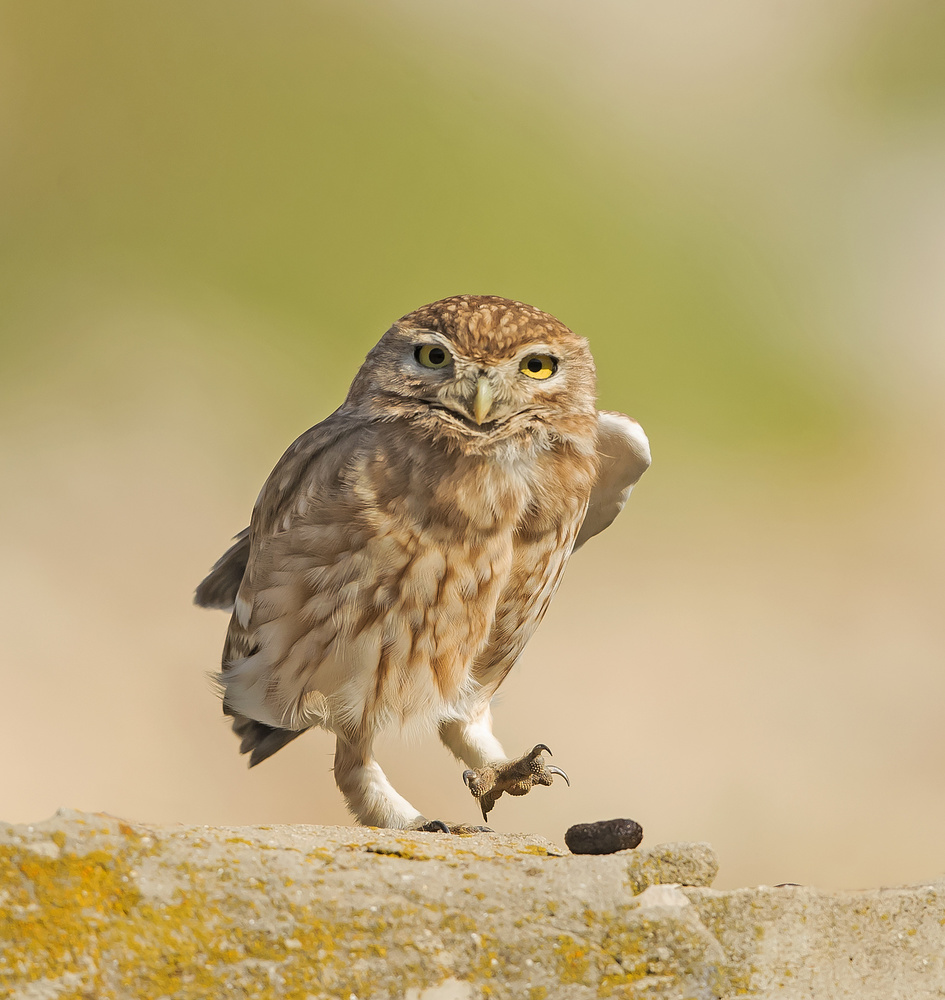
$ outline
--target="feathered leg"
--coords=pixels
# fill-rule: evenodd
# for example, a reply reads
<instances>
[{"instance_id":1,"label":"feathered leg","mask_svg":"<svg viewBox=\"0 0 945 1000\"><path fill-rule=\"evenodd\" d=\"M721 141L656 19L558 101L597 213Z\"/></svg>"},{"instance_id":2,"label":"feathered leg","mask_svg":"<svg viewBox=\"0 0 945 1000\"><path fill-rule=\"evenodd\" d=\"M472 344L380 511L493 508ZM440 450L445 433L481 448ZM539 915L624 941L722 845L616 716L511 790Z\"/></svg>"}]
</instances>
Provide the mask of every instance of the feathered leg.
<instances>
[{"instance_id":1,"label":"feathered leg","mask_svg":"<svg viewBox=\"0 0 945 1000\"><path fill-rule=\"evenodd\" d=\"M518 759L510 761L492 731L491 711L488 702L480 706L465 719L444 721L439 728L440 739L468 767L462 778L478 802L485 820L502 793L514 795L526 794L535 784L550 785L554 775L560 775L568 783L568 778L564 771L554 766L545 764L542 751L551 752L541 743Z\"/></svg>"},{"instance_id":2,"label":"feathered leg","mask_svg":"<svg viewBox=\"0 0 945 1000\"><path fill-rule=\"evenodd\" d=\"M440 722L439 735L443 743L455 756L469 767L474 768L509 759L492 731L492 718L489 703L487 702L479 706L464 719L451 719Z\"/></svg>"},{"instance_id":3,"label":"feathered leg","mask_svg":"<svg viewBox=\"0 0 945 1000\"><path fill-rule=\"evenodd\" d=\"M334 775L337 786L344 796L350 810L362 825L396 829L419 828L426 823L425 818L404 798L392 786L380 766L372 757L372 741L370 737L349 738L339 735L336 744Z\"/></svg>"}]
</instances>

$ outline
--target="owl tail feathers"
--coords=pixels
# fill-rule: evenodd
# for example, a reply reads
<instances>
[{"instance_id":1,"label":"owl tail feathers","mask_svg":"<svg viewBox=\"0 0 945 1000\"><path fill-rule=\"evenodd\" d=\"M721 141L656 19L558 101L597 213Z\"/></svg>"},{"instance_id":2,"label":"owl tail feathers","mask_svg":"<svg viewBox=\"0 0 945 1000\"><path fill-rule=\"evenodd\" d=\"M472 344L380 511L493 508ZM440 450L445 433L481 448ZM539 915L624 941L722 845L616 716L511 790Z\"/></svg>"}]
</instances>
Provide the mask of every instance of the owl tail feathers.
<instances>
[{"instance_id":1,"label":"owl tail feathers","mask_svg":"<svg viewBox=\"0 0 945 1000\"><path fill-rule=\"evenodd\" d=\"M255 766L275 753L307 730L287 730L274 727L239 714L224 703L224 713L233 718L232 729L240 739L240 754L251 753L249 767Z\"/></svg>"},{"instance_id":2,"label":"owl tail feathers","mask_svg":"<svg viewBox=\"0 0 945 1000\"><path fill-rule=\"evenodd\" d=\"M202 607L232 611L246 568L250 550L249 529L248 527L235 536L234 543L214 565L207 576L196 589L194 603Z\"/></svg>"}]
</instances>

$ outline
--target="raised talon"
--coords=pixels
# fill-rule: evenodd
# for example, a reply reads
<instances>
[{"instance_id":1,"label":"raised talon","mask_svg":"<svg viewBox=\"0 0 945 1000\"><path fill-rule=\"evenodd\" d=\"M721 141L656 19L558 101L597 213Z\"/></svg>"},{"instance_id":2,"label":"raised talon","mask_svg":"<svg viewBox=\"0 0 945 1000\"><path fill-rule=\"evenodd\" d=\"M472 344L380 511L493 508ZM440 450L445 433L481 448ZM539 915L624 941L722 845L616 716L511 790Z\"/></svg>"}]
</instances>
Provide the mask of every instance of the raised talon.
<instances>
[{"instance_id":1,"label":"raised talon","mask_svg":"<svg viewBox=\"0 0 945 1000\"><path fill-rule=\"evenodd\" d=\"M561 769L553 765L545 765L544 769L549 773L559 775L563 777L570 788L570 783L567 774ZM542 750L553 756L552 752L548 746L544 744L537 744L528 756L531 757L538 756Z\"/></svg>"},{"instance_id":2,"label":"raised talon","mask_svg":"<svg viewBox=\"0 0 945 1000\"><path fill-rule=\"evenodd\" d=\"M542 752L553 753L545 744L538 744L529 752L516 760L501 763L489 764L477 769L468 769L463 772L463 779L473 796L478 799L484 820L488 818L488 814L502 794L524 795L536 784L551 785L555 775L560 775L570 785L567 774L561 768L545 764Z\"/></svg>"}]
</instances>

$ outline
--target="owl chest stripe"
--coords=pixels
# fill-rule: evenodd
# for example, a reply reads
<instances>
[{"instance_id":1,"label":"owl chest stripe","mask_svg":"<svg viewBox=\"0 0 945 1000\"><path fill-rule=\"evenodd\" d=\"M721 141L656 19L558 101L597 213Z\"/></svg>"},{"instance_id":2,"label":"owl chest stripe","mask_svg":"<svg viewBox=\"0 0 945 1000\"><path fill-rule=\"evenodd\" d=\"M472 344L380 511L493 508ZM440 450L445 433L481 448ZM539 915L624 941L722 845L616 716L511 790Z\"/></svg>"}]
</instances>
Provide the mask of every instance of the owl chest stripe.
<instances>
[{"instance_id":1,"label":"owl chest stripe","mask_svg":"<svg viewBox=\"0 0 945 1000\"><path fill-rule=\"evenodd\" d=\"M495 691L514 665L531 636L542 620L559 586L569 559L579 520L569 519L554 531L538 537L520 549L507 587L499 601L494 625L487 648L477 657L473 670L477 682Z\"/></svg>"},{"instance_id":2,"label":"owl chest stripe","mask_svg":"<svg viewBox=\"0 0 945 1000\"><path fill-rule=\"evenodd\" d=\"M374 634L375 663L349 662L348 671L355 673L367 667L374 667L368 711L382 710L407 717L420 711L429 703L453 698L468 678L470 663L487 642L501 591L509 572L510 559L506 547L421 545L414 539L399 545L368 546L357 558L371 564L374 573L362 572L330 616L341 634L333 646L334 653L344 656L346 647L364 649L364 635Z\"/></svg>"}]
</instances>

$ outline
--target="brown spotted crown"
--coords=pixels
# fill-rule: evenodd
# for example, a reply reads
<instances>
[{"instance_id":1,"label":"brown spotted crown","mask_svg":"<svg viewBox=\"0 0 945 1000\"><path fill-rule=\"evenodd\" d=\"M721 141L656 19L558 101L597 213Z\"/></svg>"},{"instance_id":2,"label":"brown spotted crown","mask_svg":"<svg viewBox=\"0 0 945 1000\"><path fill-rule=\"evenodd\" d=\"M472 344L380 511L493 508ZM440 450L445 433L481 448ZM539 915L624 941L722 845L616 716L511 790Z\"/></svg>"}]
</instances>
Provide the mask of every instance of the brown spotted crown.
<instances>
[{"instance_id":1,"label":"brown spotted crown","mask_svg":"<svg viewBox=\"0 0 945 1000\"><path fill-rule=\"evenodd\" d=\"M457 295L425 305L403 316L396 325L403 329L429 330L447 336L465 356L472 357L485 353L494 358L512 354L520 350L525 340L580 339L570 329L553 316L525 303L496 296Z\"/></svg>"}]
</instances>

